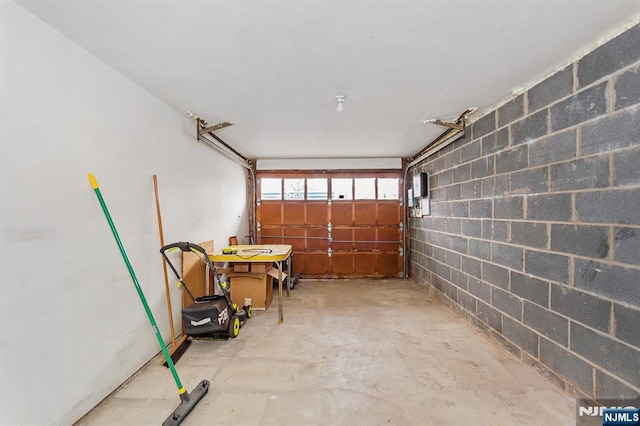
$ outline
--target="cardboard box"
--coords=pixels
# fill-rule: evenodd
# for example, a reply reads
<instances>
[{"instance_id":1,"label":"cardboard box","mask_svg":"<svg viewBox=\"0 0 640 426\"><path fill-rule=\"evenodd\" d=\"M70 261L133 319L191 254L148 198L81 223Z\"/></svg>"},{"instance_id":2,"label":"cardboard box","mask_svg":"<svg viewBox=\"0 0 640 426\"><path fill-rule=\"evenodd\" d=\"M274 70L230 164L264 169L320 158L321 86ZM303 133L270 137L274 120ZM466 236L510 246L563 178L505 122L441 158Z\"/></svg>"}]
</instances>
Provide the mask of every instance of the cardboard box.
<instances>
[{"instance_id":1,"label":"cardboard box","mask_svg":"<svg viewBox=\"0 0 640 426\"><path fill-rule=\"evenodd\" d=\"M191 292L193 293L194 297L198 297L213 293L213 280L212 271L209 271L209 277L207 277L205 272L206 268L199 255L192 252L182 252L182 277ZM184 308L191 305L194 302L186 291L182 291L182 307ZM208 252L214 251L214 240L197 243Z\"/></svg>"},{"instance_id":2,"label":"cardboard box","mask_svg":"<svg viewBox=\"0 0 640 426\"><path fill-rule=\"evenodd\" d=\"M272 267L265 273L236 273L236 272L229 274L231 285L231 297L233 302L239 306L244 306L246 298L251 298L252 309L262 310L266 310L272 302L273 296L273 278L278 276L278 270ZM283 272L283 280L287 273Z\"/></svg>"},{"instance_id":3,"label":"cardboard box","mask_svg":"<svg viewBox=\"0 0 640 426\"><path fill-rule=\"evenodd\" d=\"M250 269L252 273L266 273L271 269L272 265L271 263L267 262L252 262L254 263L250 263Z\"/></svg>"},{"instance_id":4,"label":"cardboard box","mask_svg":"<svg viewBox=\"0 0 640 426\"><path fill-rule=\"evenodd\" d=\"M272 268L267 271L267 274L271 276L273 281L273 279L279 279L279 272L277 268ZM287 273L283 271L282 273L282 277L283 281L285 281L287 276ZM273 283L272 282L272 285L273 287Z\"/></svg>"},{"instance_id":5,"label":"cardboard box","mask_svg":"<svg viewBox=\"0 0 640 426\"><path fill-rule=\"evenodd\" d=\"M239 306L243 306L246 297L251 299L252 309L261 310L266 310L270 305L272 301L273 289L273 278L269 275L265 273L261 274L251 273L230 273L231 291L231 298L234 303Z\"/></svg>"},{"instance_id":6,"label":"cardboard box","mask_svg":"<svg viewBox=\"0 0 640 426\"><path fill-rule=\"evenodd\" d=\"M249 272L249 264L247 263L234 263L233 266L234 272L239 273L245 273Z\"/></svg>"}]
</instances>

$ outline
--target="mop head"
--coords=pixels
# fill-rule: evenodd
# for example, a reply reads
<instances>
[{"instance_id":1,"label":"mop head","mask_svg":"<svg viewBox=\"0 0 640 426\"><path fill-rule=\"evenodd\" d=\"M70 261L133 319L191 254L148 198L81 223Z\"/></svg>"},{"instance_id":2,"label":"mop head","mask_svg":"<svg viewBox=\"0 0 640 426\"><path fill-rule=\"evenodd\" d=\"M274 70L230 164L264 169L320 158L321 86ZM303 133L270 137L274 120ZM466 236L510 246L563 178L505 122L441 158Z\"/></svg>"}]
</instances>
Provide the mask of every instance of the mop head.
<instances>
[{"instance_id":1,"label":"mop head","mask_svg":"<svg viewBox=\"0 0 640 426\"><path fill-rule=\"evenodd\" d=\"M210 383L208 380L202 380L194 390L189 394L185 393L181 395L181 403L167 419L163 422L162 426L172 426L181 424L182 422L198 403L207 393L209 389Z\"/></svg>"}]
</instances>

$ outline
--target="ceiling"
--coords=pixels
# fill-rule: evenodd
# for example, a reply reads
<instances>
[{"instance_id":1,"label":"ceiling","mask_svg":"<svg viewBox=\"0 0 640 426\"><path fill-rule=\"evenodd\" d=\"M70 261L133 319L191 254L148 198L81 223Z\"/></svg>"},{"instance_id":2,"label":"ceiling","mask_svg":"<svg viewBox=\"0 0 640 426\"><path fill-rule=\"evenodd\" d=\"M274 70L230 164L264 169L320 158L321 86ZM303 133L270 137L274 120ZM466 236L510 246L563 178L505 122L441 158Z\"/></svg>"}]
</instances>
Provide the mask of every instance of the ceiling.
<instances>
[{"instance_id":1,"label":"ceiling","mask_svg":"<svg viewBox=\"0 0 640 426\"><path fill-rule=\"evenodd\" d=\"M24 7L125 76L185 116L189 109L212 125L225 121L235 123L215 134L249 159L410 157L445 130L436 124L422 125L423 119L454 119L469 107L479 107L476 117L512 96L512 91L525 87L563 66L639 16L640 0L528 0L465 0L158 0L17 0ZM347 95L343 112L337 113L334 95Z\"/></svg>"}]
</instances>

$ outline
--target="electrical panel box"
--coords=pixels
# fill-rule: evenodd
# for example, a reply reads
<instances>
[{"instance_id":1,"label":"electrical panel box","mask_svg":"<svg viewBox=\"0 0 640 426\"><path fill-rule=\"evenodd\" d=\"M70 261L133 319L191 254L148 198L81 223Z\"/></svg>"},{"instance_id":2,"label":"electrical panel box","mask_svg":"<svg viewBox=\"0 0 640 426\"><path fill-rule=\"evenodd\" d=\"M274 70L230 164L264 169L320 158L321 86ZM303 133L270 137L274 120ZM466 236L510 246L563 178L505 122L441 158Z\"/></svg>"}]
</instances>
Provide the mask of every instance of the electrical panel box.
<instances>
[{"instance_id":1,"label":"electrical panel box","mask_svg":"<svg viewBox=\"0 0 640 426\"><path fill-rule=\"evenodd\" d=\"M413 198L423 198L428 197L429 193L429 184L428 173L423 172L413 175Z\"/></svg>"},{"instance_id":2,"label":"electrical panel box","mask_svg":"<svg viewBox=\"0 0 640 426\"><path fill-rule=\"evenodd\" d=\"M413 175L412 187L409 194L413 202L410 203L412 217L422 217L430 214L429 174L425 172L421 172Z\"/></svg>"}]
</instances>

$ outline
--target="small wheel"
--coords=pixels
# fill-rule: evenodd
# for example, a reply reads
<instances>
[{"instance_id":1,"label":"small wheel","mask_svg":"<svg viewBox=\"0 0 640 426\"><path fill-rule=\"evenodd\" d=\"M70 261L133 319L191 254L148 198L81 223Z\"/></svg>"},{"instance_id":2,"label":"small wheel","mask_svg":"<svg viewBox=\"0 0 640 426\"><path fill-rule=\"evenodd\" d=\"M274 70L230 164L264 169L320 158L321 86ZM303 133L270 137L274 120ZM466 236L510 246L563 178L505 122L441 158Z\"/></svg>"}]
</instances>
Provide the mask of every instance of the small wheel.
<instances>
[{"instance_id":1,"label":"small wheel","mask_svg":"<svg viewBox=\"0 0 640 426\"><path fill-rule=\"evenodd\" d=\"M229 328L229 334L231 338L236 338L238 335L241 327L240 320L236 315L234 315L231 320Z\"/></svg>"},{"instance_id":2,"label":"small wheel","mask_svg":"<svg viewBox=\"0 0 640 426\"><path fill-rule=\"evenodd\" d=\"M252 309L251 305L247 305L249 306L245 306L244 309L245 310L247 319L252 317Z\"/></svg>"}]
</instances>

